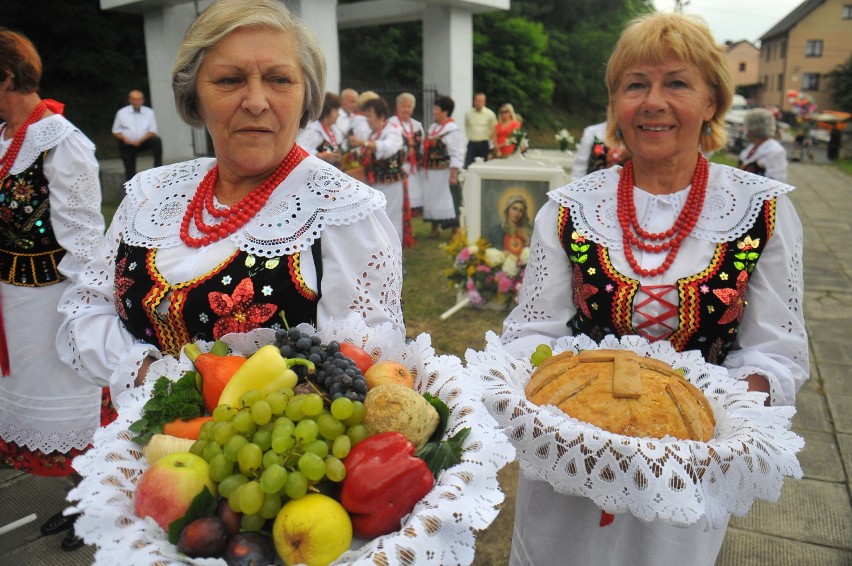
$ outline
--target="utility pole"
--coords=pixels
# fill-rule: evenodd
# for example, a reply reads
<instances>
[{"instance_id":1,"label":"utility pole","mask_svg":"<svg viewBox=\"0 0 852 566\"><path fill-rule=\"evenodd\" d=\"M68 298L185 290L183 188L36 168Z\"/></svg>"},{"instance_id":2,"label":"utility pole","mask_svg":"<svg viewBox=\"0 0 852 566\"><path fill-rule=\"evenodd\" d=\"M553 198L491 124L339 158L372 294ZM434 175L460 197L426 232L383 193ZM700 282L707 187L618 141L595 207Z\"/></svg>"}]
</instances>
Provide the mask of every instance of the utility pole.
<instances>
[{"instance_id":1,"label":"utility pole","mask_svg":"<svg viewBox=\"0 0 852 566\"><path fill-rule=\"evenodd\" d=\"M677 13L682 13L685 7L689 5L691 1L692 0L675 0L675 4L674 11Z\"/></svg>"}]
</instances>

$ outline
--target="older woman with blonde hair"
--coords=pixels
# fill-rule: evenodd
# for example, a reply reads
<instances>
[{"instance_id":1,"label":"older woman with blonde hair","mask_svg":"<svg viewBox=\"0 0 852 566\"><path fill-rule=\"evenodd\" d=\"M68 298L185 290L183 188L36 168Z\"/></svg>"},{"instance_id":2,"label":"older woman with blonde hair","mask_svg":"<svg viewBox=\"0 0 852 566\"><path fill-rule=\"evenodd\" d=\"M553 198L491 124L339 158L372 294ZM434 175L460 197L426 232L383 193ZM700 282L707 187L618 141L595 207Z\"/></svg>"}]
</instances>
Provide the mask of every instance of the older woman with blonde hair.
<instances>
[{"instance_id":1,"label":"older woman with blonde hair","mask_svg":"<svg viewBox=\"0 0 852 566\"><path fill-rule=\"evenodd\" d=\"M731 380L742 380L771 405L792 405L809 371L807 336L802 313L802 226L787 194L794 187L727 166L708 163L701 153L721 148L725 140L724 117L734 90L724 51L702 20L677 14L656 13L631 22L623 33L607 65L609 142L621 142L631 156L625 164L594 172L552 192L536 217L529 260L518 305L505 320L502 340L510 353L527 358L541 343L553 344L560 336L584 334L599 342L607 335L640 335L651 341L668 340L677 351L698 349L706 361L727 368ZM705 517L685 529L658 522L646 523L628 513L607 517L589 499L559 494L549 483L519 478L511 564L524 566L561 564L714 565L726 528L712 528ZM582 257L569 251L580 244L585 248Z\"/></svg>"},{"instance_id":2,"label":"older woman with blonde hair","mask_svg":"<svg viewBox=\"0 0 852 566\"><path fill-rule=\"evenodd\" d=\"M371 324L388 322L402 329L401 294L401 246L386 213L383 195L306 152L295 143L298 130L319 116L324 97L325 59L312 32L278 0L215 0L188 29L173 70L172 84L179 113L190 126L208 128L215 150L215 158L203 158L142 172L131 180L104 241L76 285L66 292L60 307L65 319L56 341L61 357L88 382L109 386L115 394L141 383L151 362L163 355L177 355L188 341L217 339L228 332L248 332L256 328L311 323L319 328L355 312Z\"/></svg>"}]
</instances>

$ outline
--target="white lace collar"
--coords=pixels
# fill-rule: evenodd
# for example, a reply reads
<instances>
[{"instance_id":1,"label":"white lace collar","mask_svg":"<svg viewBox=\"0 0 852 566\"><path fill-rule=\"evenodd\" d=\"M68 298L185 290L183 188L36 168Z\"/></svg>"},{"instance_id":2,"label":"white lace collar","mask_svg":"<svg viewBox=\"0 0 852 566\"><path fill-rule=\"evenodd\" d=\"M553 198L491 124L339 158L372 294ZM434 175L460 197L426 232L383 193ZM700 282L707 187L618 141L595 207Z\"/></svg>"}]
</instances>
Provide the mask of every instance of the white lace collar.
<instances>
[{"instance_id":1,"label":"white lace collar","mask_svg":"<svg viewBox=\"0 0 852 566\"><path fill-rule=\"evenodd\" d=\"M10 170L10 174L15 175L27 169L38 157L42 153L55 147L77 128L63 116L55 114L36 122L29 126L17 158ZM94 151L95 145L81 134L92 151Z\"/></svg>"},{"instance_id":2,"label":"white lace collar","mask_svg":"<svg viewBox=\"0 0 852 566\"><path fill-rule=\"evenodd\" d=\"M718 243L732 241L742 236L753 224L760 213L764 201L791 191L794 187L778 181L746 172L732 167L711 163L706 198L701 214L691 236L702 240ZM559 204L569 208L576 228L592 241L614 249L622 249L622 234L617 215L617 189L621 167L617 166L604 170L598 171L548 193L549 198ZM655 195L642 191L635 191L637 213L650 208L654 201L667 201L678 210L682 209L688 194L687 189L668 195Z\"/></svg>"},{"instance_id":3,"label":"white lace collar","mask_svg":"<svg viewBox=\"0 0 852 566\"><path fill-rule=\"evenodd\" d=\"M265 257L279 257L308 249L328 225L347 225L364 218L376 210L385 207L387 201L381 193L357 181L314 156L305 158L273 192L263 209L229 238L239 249ZM210 157L143 171L127 184L129 219L123 233L124 240L131 245L149 248L166 248L183 245L178 232L187 207L204 175L216 162ZM196 237L203 236L192 226L189 234ZM214 222L205 211L205 222Z\"/></svg>"}]
</instances>

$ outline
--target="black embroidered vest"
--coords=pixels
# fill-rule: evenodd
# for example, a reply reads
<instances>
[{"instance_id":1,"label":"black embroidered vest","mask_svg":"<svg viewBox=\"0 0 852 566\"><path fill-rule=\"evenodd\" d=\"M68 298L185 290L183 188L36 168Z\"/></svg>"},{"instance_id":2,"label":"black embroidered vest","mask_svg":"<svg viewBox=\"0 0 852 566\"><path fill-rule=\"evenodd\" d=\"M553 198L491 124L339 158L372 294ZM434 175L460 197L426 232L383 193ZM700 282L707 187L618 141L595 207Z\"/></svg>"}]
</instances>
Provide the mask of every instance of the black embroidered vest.
<instances>
[{"instance_id":1,"label":"black embroidered vest","mask_svg":"<svg viewBox=\"0 0 852 566\"><path fill-rule=\"evenodd\" d=\"M403 151L401 150L389 157L381 160L373 158L370 163L371 171L376 184L390 184L402 181L406 177L402 168L403 158Z\"/></svg>"},{"instance_id":2,"label":"black embroidered vest","mask_svg":"<svg viewBox=\"0 0 852 566\"><path fill-rule=\"evenodd\" d=\"M450 160L449 152L446 145L443 140L443 136L435 139L427 138L424 144L424 166L426 169L441 170L449 168Z\"/></svg>"},{"instance_id":3,"label":"black embroidered vest","mask_svg":"<svg viewBox=\"0 0 852 566\"><path fill-rule=\"evenodd\" d=\"M197 339L212 341L230 332L247 332L255 328L284 326L282 315L290 327L305 322L315 325L319 295L309 289L302 278L299 253L278 258L263 258L238 250L210 272L196 279L170 286L156 269L156 250L127 245L123 241L116 252L115 303L118 314L126 328L137 338L156 345L166 353L177 354L183 345ZM318 282L322 278L320 244L318 239L312 249ZM170 304L164 313L157 309L163 300Z\"/></svg>"},{"instance_id":4,"label":"black embroidered vest","mask_svg":"<svg viewBox=\"0 0 852 566\"><path fill-rule=\"evenodd\" d=\"M43 163L47 152L43 152L27 169L15 175L8 175L0 183L0 231L0 279L5 283L22 286L45 286L57 283L65 279L59 272L57 266L66 252L58 243L52 228L50 211L49 186L43 170Z\"/></svg>"},{"instance_id":5,"label":"black embroidered vest","mask_svg":"<svg viewBox=\"0 0 852 566\"><path fill-rule=\"evenodd\" d=\"M675 285L678 297L677 325L667 339L677 351L699 349L707 362L721 365L733 345L746 305L745 297L749 279L774 229L776 199L764 201L762 211L752 227L737 241L718 244L710 264L699 273L678 280ZM615 270L611 262L607 248L590 241L576 230L567 208L559 207L559 238L573 268L573 299L578 312L569 323L574 335L585 334L598 342L609 333L619 337L639 333L633 325L634 300L640 288L639 282Z\"/></svg>"}]
</instances>

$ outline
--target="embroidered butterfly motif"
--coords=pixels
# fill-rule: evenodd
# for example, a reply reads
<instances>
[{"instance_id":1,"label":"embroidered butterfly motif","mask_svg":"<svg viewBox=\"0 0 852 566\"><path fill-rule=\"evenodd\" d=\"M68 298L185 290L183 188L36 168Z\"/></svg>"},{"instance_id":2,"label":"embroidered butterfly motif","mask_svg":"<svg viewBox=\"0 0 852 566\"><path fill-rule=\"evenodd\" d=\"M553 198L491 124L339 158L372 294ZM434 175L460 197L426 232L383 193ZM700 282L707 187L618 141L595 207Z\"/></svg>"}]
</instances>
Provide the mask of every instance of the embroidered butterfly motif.
<instances>
[{"instance_id":1,"label":"embroidered butterfly motif","mask_svg":"<svg viewBox=\"0 0 852 566\"><path fill-rule=\"evenodd\" d=\"M736 280L736 288L714 289L713 294L728 307L719 320L719 324L726 324L736 320L741 320L746 303L745 296L749 277L747 271L743 270L739 274Z\"/></svg>"}]
</instances>

